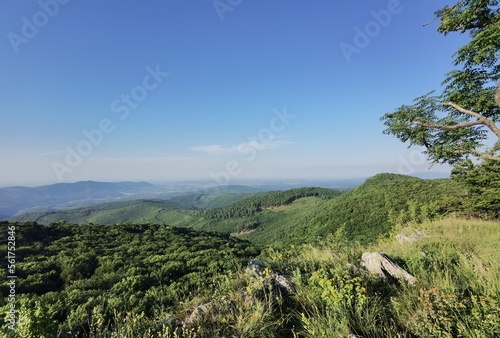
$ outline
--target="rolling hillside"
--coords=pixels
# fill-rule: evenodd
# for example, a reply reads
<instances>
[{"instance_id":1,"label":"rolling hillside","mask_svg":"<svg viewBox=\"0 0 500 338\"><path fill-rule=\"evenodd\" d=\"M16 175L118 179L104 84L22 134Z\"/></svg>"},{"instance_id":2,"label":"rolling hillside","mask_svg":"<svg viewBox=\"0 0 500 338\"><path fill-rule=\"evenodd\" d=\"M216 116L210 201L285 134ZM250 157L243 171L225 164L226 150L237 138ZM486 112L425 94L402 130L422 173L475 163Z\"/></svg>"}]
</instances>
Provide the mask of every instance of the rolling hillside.
<instances>
[{"instance_id":1,"label":"rolling hillside","mask_svg":"<svg viewBox=\"0 0 500 338\"><path fill-rule=\"evenodd\" d=\"M228 336L269 337L346 337L351 333L361 337L497 337L500 332L498 321L499 268L498 263L499 223L442 216L453 209L464 191L451 179L426 180L396 174L381 174L368 179L363 185L346 192L320 188L302 188L258 194L223 206L207 209L193 209L195 205L212 202L216 195L198 195L178 196L176 202L163 200L142 200L110 203L38 215L39 219L57 223L44 226L34 223L2 223L17 240L16 254L24 258L16 262L18 305L21 330L35 336L55 336L55 332L63 332L62 337L184 337L188 338ZM363 269L361 258L367 252L386 253L414 277L415 286L373 275ZM5 293L9 290L6 258L3 264L3 282L0 286ZM401 233L416 240L400 241L396 233ZM290 281L292 288L288 291L277 282ZM0 243L6 253L9 239L4 238ZM124 220L117 224L101 225L118 219ZM62 219L86 224L67 224Z\"/></svg>"},{"instance_id":2,"label":"rolling hillside","mask_svg":"<svg viewBox=\"0 0 500 338\"><path fill-rule=\"evenodd\" d=\"M34 187L10 187L0 189L0 214L8 217L28 208L46 208L58 205L67 207L101 203L112 200L130 198L130 196L153 196L158 194L159 187L153 185L145 182L117 182L115 183L105 182L83 181L74 183L63 183Z\"/></svg>"},{"instance_id":3,"label":"rolling hillside","mask_svg":"<svg viewBox=\"0 0 500 338\"><path fill-rule=\"evenodd\" d=\"M192 227L198 229L203 228L228 233L234 232L234 221L227 231L221 231L220 227L213 227L209 226L219 212L234 212L238 214L244 209L251 213L258 212L261 207L269 207L287 204L300 197L313 196L337 196L342 193L334 190L321 188L304 188L258 194L252 193L237 193L234 188L225 187L220 190L226 193L212 195L198 194L191 194L179 196L166 200L138 200L106 203L93 206L76 208L68 210L24 213L10 218L10 221L24 222L29 221L47 225L63 221L75 224L84 224L88 223L101 224L132 223L150 223ZM220 206L203 212L198 209L210 206Z\"/></svg>"},{"instance_id":4,"label":"rolling hillside","mask_svg":"<svg viewBox=\"0 0 500 338\"><path fill-rule=\"evenodd\" d=\"M112 202L86 207L82 207L68 210L26 213L9 218L13 221L26 222L35 222L46 225L63 221L75 224L84 224L88 223L99 224L112 224L124 222L131 223L149 223L164 224L167 220L178 219L182 212L185 208L174 202L166 200L132 200L134 201Z\"/></svg>"},{"instance_id":5,"label":"rolling hillside","mask_svg":"<svg viewBox=\"0 0 500 338\"><path fill-rule=\"evenodd\" d=\"M261 245L276 243L300 243L314 240L334 231L344 224L348 236L352 239L368 242L387 235L397 222L432 218L446 211L447 201L461 191L451 179L425 180L408 176L392 174L379 174L369 179L362 185L347 192L323 188L303 188L263 193L245 198L245 194L229 193L214 195L193 194L175 197L170 200L141 200L110 203L55 212L31 213L21 215L11 218L12 221L35 221L43 224L47 224L63 221L79 224L90 223L98 224L133 223L151 223L190 227L199 230L216 231L235 235ZM212 205L223 205L219 207L200 210L195 209ZM227 205L223 204L240 199Z\"/></svg>"},{"instance_id":6,"label":"rolling hillside","mask_svg":"<svg viewBox=\"0 0 500 338\"><path fill-rule=\"evenodd\" d=\"M334 231L344 224L348 237L358 241L370 242L388 234L396 222L431 218L446 211L447 201L461 191L457 185L449 179L425 180L408 176L393 174L379 174L369 179L361 186L342 194L321 197L315 196L291 200L290 203L270 203L261 207L254 199L246 199L225 207L204 211L208 222L199 228L234 233L241 237L262 245L277 243L301 243L314 240Z\"/></svg>"}]
</instances>

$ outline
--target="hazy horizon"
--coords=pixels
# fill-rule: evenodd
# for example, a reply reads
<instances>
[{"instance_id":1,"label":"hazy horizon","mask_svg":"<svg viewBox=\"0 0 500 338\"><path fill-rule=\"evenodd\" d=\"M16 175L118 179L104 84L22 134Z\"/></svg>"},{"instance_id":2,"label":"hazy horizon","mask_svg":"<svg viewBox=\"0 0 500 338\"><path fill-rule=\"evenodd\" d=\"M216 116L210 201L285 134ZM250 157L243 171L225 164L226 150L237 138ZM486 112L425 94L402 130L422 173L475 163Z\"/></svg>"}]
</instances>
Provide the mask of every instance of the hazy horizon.
<instances>
[{"instance_id":1,"label":"hazy horizon","mask_svg":"<svg viewBox=\"0 0 500 338\"><path fill-rule=\"evenodd\" d=\"M302 183L303 187L309 186L313 183L330 183L346 181L359 181L367 179L378 174L386 173L401 174L397 172L381 172L373 175L365 176L346 177L306 178L297 177L281 178L244 178L232 179L227 182L223 182L212 179L201 178L185 179L164 179L152 180L136 179L138 180L128 179L100 180L89 179L66 182L22 182L4 185L0 183L0 189L14 187L37 187L51 185L61 183L65 183L69 184L83 182L115 183L130 182L138 183L142 182L160 186L191 184L199 184L205 187L228 186L234 185L235 186L255 186L280 183L284 185L288 184L293 185L298 185ZM402 175L412 176L426 179L443 178L448 178L451 173L444 171L425 171L423 172L414 172Z\"/></svg>"},{"instance_id":2,"label":"hazy horizon","mask_svg":"<svg viewBox=\"0 0 500 338\"><path fill-rule=\"evenodd\" d=\"M9 1L0 3L0 53L4 59L0 66L0 161L0 186L36 185L89 180L104 181L212 180L226 182L253 179L303 179L318 180L367 177L383 172L406 174L429 171L430 165L418 149L409 149L395 138L382 134L384 127L379 117L403 104L410 104L413 98L439 88L443 75L453 69L451 56L464 41L464 37L452 34L446 38L436 32L437 22L422 28L444 4L392 0L363 3L352 2L238 1L222 7L209 3L194 5L184 1L155 3L39 0L31 3ZM449 173L449 167L436 165L430 171Z\"/></svg>"}]
</instances>

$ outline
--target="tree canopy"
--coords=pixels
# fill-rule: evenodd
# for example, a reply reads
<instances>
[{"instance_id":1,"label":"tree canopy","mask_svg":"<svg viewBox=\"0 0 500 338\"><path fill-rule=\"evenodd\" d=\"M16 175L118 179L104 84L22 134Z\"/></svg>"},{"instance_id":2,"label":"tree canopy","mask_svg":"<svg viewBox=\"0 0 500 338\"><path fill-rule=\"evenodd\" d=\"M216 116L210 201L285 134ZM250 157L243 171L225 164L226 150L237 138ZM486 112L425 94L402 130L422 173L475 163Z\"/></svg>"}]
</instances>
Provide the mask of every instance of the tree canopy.
<instances>
[{"instance_id":1,"label":"tree canopy","mask_svg":"<svg viewBox=\"0 0 500 338\"><path fill-rule=\"evenodd\" d=\"M403 105L394 112L385 114L381 119L388 128L383 132L395 136L403 142L409 142L409 146L423 146L430 161L437 163L447 163L455 165L470 157L486 160L500 161L500 128L497 124L500 120L500 90L497 83L500 78L499 50L500 46L500 17L499 0L460 0L453 6L447 6L437 11L435 19L423 26L429 25L436 20L441 20L437 31L445 35L455 32L470 35L469 43L461 47L454 55L454 65L458 68L446 74L443 84L445 90L437 96L433 91L415 99L413 105Z\"/></svg>"}]
</instances>

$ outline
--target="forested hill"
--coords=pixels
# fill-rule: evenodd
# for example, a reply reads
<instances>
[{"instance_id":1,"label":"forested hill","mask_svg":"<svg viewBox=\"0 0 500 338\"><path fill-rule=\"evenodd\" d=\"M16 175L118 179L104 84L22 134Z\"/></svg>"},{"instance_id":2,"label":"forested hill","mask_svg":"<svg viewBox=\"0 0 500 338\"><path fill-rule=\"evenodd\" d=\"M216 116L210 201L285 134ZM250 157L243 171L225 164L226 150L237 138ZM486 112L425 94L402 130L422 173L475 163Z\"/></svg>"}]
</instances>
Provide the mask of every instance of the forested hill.
<instances>
[{"instance_id":1,"label":"forested hill","mask_svg":"<svg viewBox=\"0 0 500 338\"><path fill-rule=\"evenodd\" d=\"M132 200L134 201L113 202L100 204L92 206L56 211L32 212L22 214L10 218L11 221L17 221L22 222L31 221L46 225L63 221L78 224L92 223L97 224L113 224L122 222L135 223L157 223L162 224L171 217L176 218L180 211L186 209L179 204L168 200ZM161 220L158 215L162 216Z\"/></svg>"},{"instance_id":2,"label":"forested hill","mask_svg":"<svg viewBox=\"0 0 500 338\"><path fill-rule=\"evenodd\" d=\"M97 224L113 224L122 222L135 223L155 223L194 227L198 228L208 224L210 220L218 219L220 214L229 217L246 214L250 215L264 208L288 204L297 199L308 196L316 196L322 198L331 198L342 194L336 190L321 188L301 188L284 191L279 191L263 193L251 197L247 194L230 192L212 195L196 194L191 194L175 197L168 200L139 200L107 203L91 206L59 211L31 212L12 217L8 220L21 222L28 221L37 222L41 224L49 224L63 221L78 224L92 223ZM220 206L201 212L197 212L193 210L212 206Z\"/></svg>"},{"instance_id":3,"label":"forested hill","mask_svg":"<svg viewBox=\"0 0 500 338\"><path fill-rule=\"evenodd\" d=\"M329 199L342 195L341 191L331 189L314 187L315 188L299 188L283 191L277 191L265 193L254 197L244 199L226 206L207 210L202 213L203 216L211 220L219 220L228 219L245 216L251 216L264 209L288 205L301 198L308 197L318 197L322 199Z\"/></svg>"},{"instance_id":4,"label":"forested hill","mask_svg":"<svg viewBox=\"0 0 500 338\"><path fill-rule=\"evenodd\" d=\"M40 337L33 333L40 329L46 332L62 332L64 337L87 336L92 327L91 318L95 319L100 315L104 325L116 314L131 314L152 317L159 310L176 306L179 300L187 298L194 290L209 291L214 288L216 276L239 269L259 252L248 243L222 234L196 231L190 229L159 225L138 224L134 225L72 225L63 223L46 226L30 223L23 224L0 222L2 229L11 229L16 239L16 293L18 297L17 309L21 309L20 316L26 316L29 311L40 311L47 321L27 325L23 330L29 330L33 335L19 335L23 337ZM7 264L7 258L0 263L2 280L6 282ZM0 239L0 246L7 253L7 235ZM7 296L9 286L5 283L1 283L1 293ZM47 307L42 310L35 305L35 300ZM55 322L64 323L58 328L50 326ZM30 295L31 303L25 295Z\"/></svg>"},{"instance_id":5,"label":"forested hill","mask_svg":"<svg viewBox=\"0 0 500 338\"><path fill-rule=\"evenodd\" d=\"M261 203L266 200L266 194L256 198L246 199L222 208L203 211L207 221L196 228L236 233L240 236L253 242L265 245L279 243L299 243L315 241L317 238L336 231L339 227L344 226L350 239L369 242L388 234L397 222L433 218L446 212L452 208L452 202L462 191L456 183L450 179L426 180L408 176L393 174L379 174L367 180L363 185L342 194L334 191L328 193L281 200L287 203ZM267 195L273 199L279 195Z\"/></svg>"},{"instance_id":6,"label":"forested hill","mask_svg":"<svg viewBox=\"0 0 500 338\"><path fill-rule=\"evenodd\" d=\"M344 226L348 236L353 240L372 241L389 233L394 224L410 220L422 220L440 215L452 209L452 201L463 192L452 179L425 180L408 176L393 174L379 174L367 180L363 185L346 192L322 188L303 188L263 193L220 207L201 210L193 210L194 205L207 202L196 202L200 198L212 199L212 203L221 203L226 197L229 202L232 196L223 197L191 195L177 198L176 202L161 200L142 200L123 202L117 202L56 212L24 214L11 219L13 221L34 221L44 224L48 224L63 221L78 224L90 223L99 224L113 224L123 222L140 224L144 223L165 224L219 232L236 235L262 245L277 243L299 243L316 240L320 236L336 231L340 226Z\"/></svg>"}]
</instances>

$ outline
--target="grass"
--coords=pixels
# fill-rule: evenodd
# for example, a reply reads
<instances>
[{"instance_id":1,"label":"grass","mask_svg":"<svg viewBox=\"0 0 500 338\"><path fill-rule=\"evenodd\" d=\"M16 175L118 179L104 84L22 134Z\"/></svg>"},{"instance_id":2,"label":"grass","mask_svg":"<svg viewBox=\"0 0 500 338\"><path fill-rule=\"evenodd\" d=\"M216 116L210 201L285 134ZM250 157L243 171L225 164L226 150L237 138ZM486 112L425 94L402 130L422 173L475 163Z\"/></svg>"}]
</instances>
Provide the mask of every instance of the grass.
<instances>
[{"instance_id":1,"label":"grass","mask_svg":"<svg viewBox=\"0 0 500 338\"><path fill-rule=\"evenodd\" d=\"M392 311L400 324L407 327L410 331L420 336L463 337L495 337L500 335L500 315L499 311L500 281L500 222L448 218L438 221L425 223L418 226L412 224L407 231L417 228L429 236L414 243L399 243L395 241L387 240L373 246L369 250L385 252L402 263L414 275L418 278L417 288L406 288L392 300Z\"/></svg>"},{"instance_id":2,"label":"grass","mask_svg":"<svg viewBox=\"0 0 500 338\"><path fill-rule=\"evenodd\" d=\"M116 313L111 326L100 313L99 306L94 307L89 316L92 330L89 336L106 338L117 337L185 338L224 337L346 337L351 333L364 337L500 337L499 303L500 286L500 222L461 219L452 217L441 220L406 224L395 229L390 236L369 245L354 243L348 238L344 226L315 243L276 248L268 247L259 255L273 271L290 277L295 285L295 293L285 294L272 283L263 283L270 272L265 272L265 277L255 277L241 269L228 273L221 273L210 278L210 287L191 290L186 296L180 296L173 306L166 307L159 304L152 317L139 313ZM418 279L415 285L384 281L360 269L360 255L366 251L385 252ZM26 327L33 327L33 323L50 322L45 308L38 305L24 308ZM270 213L294 216L295 208L319 201L305 197L288 206L266 211ZM415 242L399 243L394 236L402 231L408 236L418 230L421 238ZM189 324L179 325L202 303L206 310ZM152 299L160 299L163 291L159 290Z\"/></svg>"}]
</instances>

